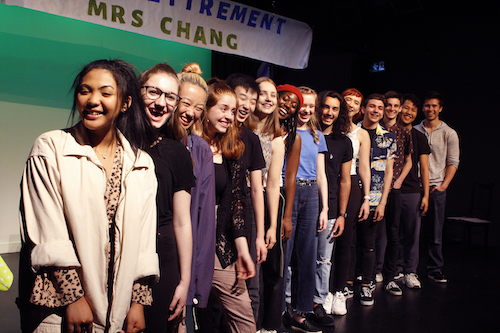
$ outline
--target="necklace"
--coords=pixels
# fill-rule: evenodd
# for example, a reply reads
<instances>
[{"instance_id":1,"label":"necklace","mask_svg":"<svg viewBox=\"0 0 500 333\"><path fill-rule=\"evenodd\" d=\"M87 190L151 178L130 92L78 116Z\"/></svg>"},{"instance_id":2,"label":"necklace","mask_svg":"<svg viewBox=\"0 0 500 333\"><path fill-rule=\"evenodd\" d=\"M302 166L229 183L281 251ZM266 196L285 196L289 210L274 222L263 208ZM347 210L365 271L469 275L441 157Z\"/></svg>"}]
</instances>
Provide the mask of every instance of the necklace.
<instances>
[{"instance_id":1,"label":"necklace","mask_svg":"<svg viewBox=\"0 0 500 333\"><path fill-rule=\"evenodd\" d=\"M106 158L111 155L107 154L105 155L103 154L98 150L96 146L92 148L94 149L94 151L100 155L103 159L108 159ZM113 152L113 148L115 144L115 142L114 142L109 146L108 145L108 149L110 152L111 153ZM111 147L110 151L109 148L110 147Z\"/></svg>"},{"instance_id":2,"label":"necklace","mask_svg":"<svg viewBox=\"0 0 500 333\"><path fill-rule=\"evenodd\" d=\"M107 155L104 155L97 150L98 149L94 147L95 152L96 152L104 158L102 159L106 159L107 157Z\"/></svg>"}]
</instances>

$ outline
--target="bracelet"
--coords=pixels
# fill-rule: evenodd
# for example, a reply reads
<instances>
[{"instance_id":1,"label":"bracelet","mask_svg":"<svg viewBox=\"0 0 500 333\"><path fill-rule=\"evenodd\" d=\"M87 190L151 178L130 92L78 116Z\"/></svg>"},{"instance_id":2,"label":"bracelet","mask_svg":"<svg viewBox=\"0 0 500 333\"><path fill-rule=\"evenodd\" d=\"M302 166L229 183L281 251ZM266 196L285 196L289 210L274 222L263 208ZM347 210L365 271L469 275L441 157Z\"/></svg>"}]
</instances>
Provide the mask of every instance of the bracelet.
<instances>
[{"instance_id":1,"label":"bracelet","mask_svg":"<svg viewBox=\"0 0 500 333\"><path fill-rule=\"evenodd\" d=\"M368 195L366 196L364 196L364 200L369 200L370 198L370 196Z\"/></svg>"}]
</instances>

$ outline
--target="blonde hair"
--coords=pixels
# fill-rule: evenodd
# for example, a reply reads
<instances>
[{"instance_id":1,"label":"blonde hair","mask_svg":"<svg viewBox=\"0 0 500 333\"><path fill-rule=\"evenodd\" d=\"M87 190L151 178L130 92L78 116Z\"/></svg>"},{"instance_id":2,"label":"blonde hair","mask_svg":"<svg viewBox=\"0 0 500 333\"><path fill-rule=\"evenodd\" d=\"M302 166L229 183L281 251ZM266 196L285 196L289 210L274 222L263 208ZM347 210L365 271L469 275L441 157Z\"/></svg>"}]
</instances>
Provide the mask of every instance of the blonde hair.
<instances>
[{"instance_id":1,"label":"blonde hair","mask_svg":"<svg viewBox=\"0 0 500 333\"><path fill-rule=\"evenodd\" d=\"M179 107L177 107L175 111L173 116L170 118L169 125L172 134L175 139L184 143L185 143L189 131L201 136L202 131L201 126L198 120L194 122L194 123L188 131L181 125L179 117ZM182 87L187 84L192 84L201 88L205 93L208 99L208 88L207 84L203 78L199 75L194 73L181 73L179 84L179 93ZM205 102L206 105L206 99Z\"/></svg>"},{"instance_id":2,"label":"blonde hair","mask_svg":"<svg viewBox=\"0 0 500 333\"><path fill-rule=\"evenodd\" d=\"M203 133L203 137L210 145L214 145L223 155L225 157L230 159L237 160L242 156L245 146L239 133L239 129L233 124L230 125L225 134L217 133L212 141L206 134L208 131L208 123L205 119L207 116L207 112L218 103L222 96L227 95L233 96L237 104L237 97L233 89L224 81L214 78L209 80L208 85L208 96L206 106L206 108L202 117Z\"/></svg>"},{"instance_id":3,"label":"blonde hair","mask_svg":"<svg viewBox=\"0 0 500 333\"><path fill-rule=\"evenodd\" d=\"M273 111L268 117L267 115L262 131L263 134L272 135L274 138L282 135L283 133L279 120L279 113ZM245 122L245 126L253 131L257 128L258 119L256 115L252 113ZM265 82L271 83L276 89L276 83L271 79L267 77L259 77L255 82L260 85L260 83Z\"/></svg>"},{"instance_id":4,"label":"blonde hair","mask_svg":"<svg viewBox=\"0 0 500 333\"><path fill-rule=\"evenodd\" d=\"M191 73L201 75L202 73L201 68L199 64L195 62L191 62L183 67L181 73L182 74Z\"/></svg>"},{"instance_id":5,"label":"blonde hair","mask_svg":"<svg viewBox=\"0 0 500 333\"><path fill-rule=\"evenodd\" d=\"M315 103L315 107L311 117L310 118L307 124L308 125L310 134L312 135L316 144L319 144L319 136L317 132L319 128L318 118L317 120L316 112L318 108L318 103L317 94L315 90L311 88L304 86L297 87L303 95L311 95L314 97Z\"/></svg>"}]
</instances>

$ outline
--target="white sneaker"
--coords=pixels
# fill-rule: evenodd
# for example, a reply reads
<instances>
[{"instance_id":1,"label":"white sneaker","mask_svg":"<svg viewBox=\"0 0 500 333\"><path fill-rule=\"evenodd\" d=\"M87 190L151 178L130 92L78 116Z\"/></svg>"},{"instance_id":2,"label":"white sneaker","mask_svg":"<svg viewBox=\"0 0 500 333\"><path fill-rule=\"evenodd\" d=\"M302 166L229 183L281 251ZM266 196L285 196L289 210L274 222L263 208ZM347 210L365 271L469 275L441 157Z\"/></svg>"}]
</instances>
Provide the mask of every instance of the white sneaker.
<instances>
[{"instance_id":1,"label":"white sneaker","mask_svg":"<svg viewBox=\"0 0 500 333\"><path fill-rule=\"evenodd\" d=\"M277 333L277 330L267 330L263 328L259 331L262 333Z\"/></svg>"},{"instance_id":2,"label":"white sneaker","mask_svg":"<svg viewBox=\"0 0 500 333\"><path fill-rule=\"evenodd\" d=\"M326 313L328 314L332 314L332 306L334 298L334 295L330 292L328 292L328 294L323 305L324 308Z\"/></svg>"},{"instance_id":3,"label":"white sneaker","mask_svg":"<svg viewBox=\"0 0 500 333\"><path fill-rule=\"evenodd\" d=\"M378 283L383 282L383 277L382 273L377 273L375 279L376 282Z\"/></svg>"},{"instance_id":4,"label":"white sneaker","mask_svg":"<svg viewBox=\"0 0 500 333\"><path fill-rule=\"evenodd\" d=\"M403 283L404 284L409 288L416 289L420 289L421 287L421 283L418 279L418 276L414 273L409 273L404 276Z\"/></svg>"},{"instance_id":5,"label":"white sneaker","mask_svg":"<svg viewBox=\"0 0 500 333\"><path fill-rule=\"evenodd\" d=\"M346 315L347 311L346 302L346 297L345 297L343 292L339 291L337 291L333 297L333 301L331 310L331 314L338 315Z\"/></svg>"}]
</instances>

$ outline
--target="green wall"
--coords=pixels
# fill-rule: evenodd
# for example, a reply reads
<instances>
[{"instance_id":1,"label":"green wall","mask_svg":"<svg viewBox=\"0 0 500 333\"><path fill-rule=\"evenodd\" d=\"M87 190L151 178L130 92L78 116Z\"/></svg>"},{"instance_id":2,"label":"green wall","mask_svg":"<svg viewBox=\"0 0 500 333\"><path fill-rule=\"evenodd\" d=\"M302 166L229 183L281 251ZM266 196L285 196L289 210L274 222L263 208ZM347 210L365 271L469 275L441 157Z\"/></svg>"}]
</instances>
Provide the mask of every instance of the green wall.
<instances>
[{"instance_id":1,"label":"green wall","mask_svg":"<svg viewBox=\"0 0 500 333\"><path fill-rule=\"evenodd\" d=\"M17 103L59 107L68 107L71 103L69 91L73 78L85 64L97 59L105 58L109 59L117 58L130 62L142 71L159 62L165 61L179 72L185 64L193 61L198 62L203 70L206 79L210 78L211 70L211 51L203 49L101 26L94 24L18 7L0 4L0 100Z\"/></svg>"},{"instance_id":2,"label":"green wall","mask_svg":"<svg viewBox=\"0 0 500 333\"><path fill-rule=\"evenodd\" d=\"M42 133L54 129L65 128L72 103L70 89L73 79L85 64L97 59L105 58L110 59L117 58L130 62L142 71L159 62L166 62L179 72L185 64L193 61L199 63L204 72L203 76L207 79L211 76L211 51L153 38L22 8L0 4L0 231L0 253L14 252L20 249L19 225L17 213L19 205L19 185L24 165L34 140Z\"/></svg>"}]
</instances>

